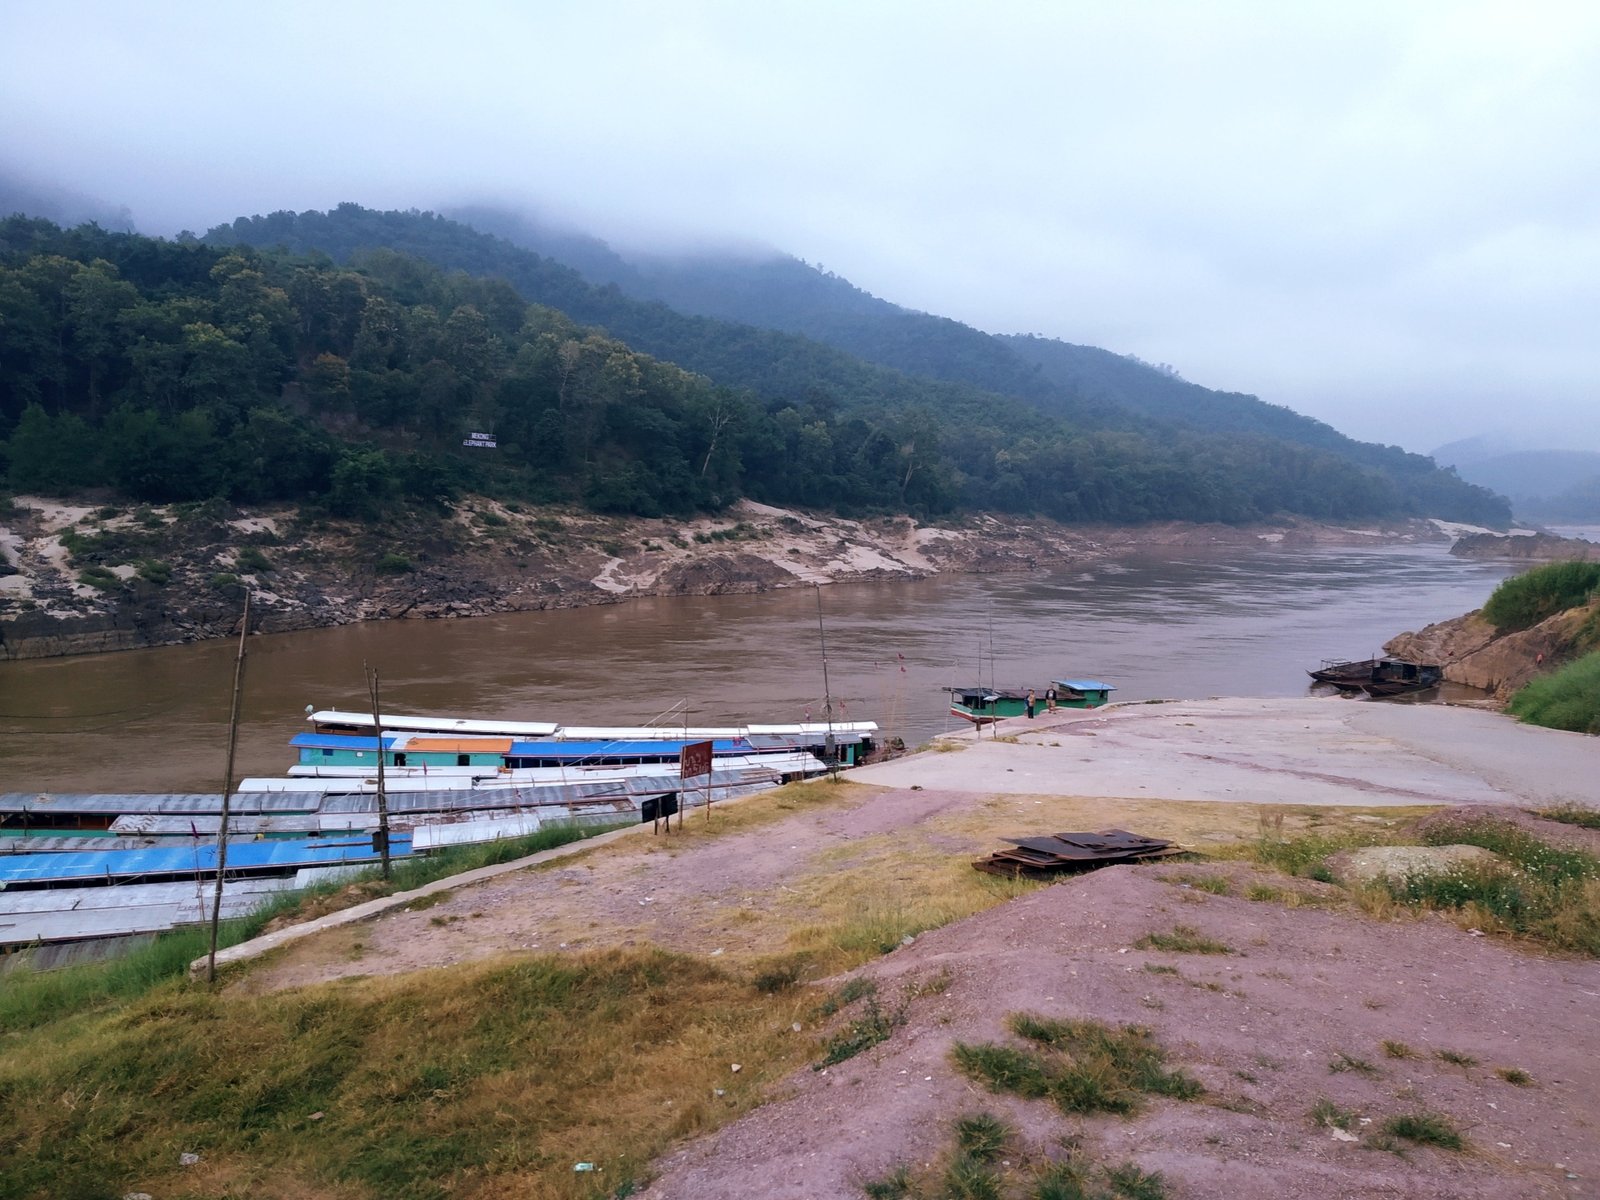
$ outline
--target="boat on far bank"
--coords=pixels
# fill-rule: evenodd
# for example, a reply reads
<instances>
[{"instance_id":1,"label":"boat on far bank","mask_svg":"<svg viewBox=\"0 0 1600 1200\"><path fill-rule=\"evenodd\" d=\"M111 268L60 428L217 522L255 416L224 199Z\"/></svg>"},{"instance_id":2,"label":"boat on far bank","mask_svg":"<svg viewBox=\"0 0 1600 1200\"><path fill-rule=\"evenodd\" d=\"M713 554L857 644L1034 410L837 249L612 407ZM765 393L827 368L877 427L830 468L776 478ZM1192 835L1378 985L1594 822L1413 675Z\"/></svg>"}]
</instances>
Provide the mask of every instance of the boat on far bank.
<instances>
[{"instance_id":1,"label":"boat on far bank","mask_svg":"<svg viewBox=\"0 0 1600 1200\"><path fill-rule=\"evenodd\" d=\"M951 694L950 713L979 725L1006 718L1026 715L1029 688L1005 689L980 686L952 686L945 688ZM1051 680L1050 685L1056 692L1055 704L1057 708L1083 709L1100 707L1108 702L1115 686L1095 680L1076 679L1072 680ZM1048 689L1033 689L1036 713L1048 710Z\"/></svg>"}]
</instances>

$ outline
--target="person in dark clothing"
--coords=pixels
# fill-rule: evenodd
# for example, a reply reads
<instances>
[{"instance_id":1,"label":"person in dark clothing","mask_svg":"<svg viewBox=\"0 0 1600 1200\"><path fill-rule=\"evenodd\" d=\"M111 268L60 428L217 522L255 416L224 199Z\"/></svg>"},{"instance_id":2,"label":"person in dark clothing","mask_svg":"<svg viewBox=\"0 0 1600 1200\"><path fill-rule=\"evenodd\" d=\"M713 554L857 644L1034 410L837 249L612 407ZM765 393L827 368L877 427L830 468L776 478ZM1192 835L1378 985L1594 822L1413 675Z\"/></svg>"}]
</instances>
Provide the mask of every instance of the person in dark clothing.
<instances>
[{"instance_id":1,"label":"person in dark clothing","mask_svg":"<svg viewBox=\"0 0 1600 1200\"><path fill-rule=\"evenodd\" d=\"M1033 719L1035 714L1035 694L1034 690L1030 688L1027 693L1026 700L1026 714L1029 719Z\"/></svg>"}]
</instances>

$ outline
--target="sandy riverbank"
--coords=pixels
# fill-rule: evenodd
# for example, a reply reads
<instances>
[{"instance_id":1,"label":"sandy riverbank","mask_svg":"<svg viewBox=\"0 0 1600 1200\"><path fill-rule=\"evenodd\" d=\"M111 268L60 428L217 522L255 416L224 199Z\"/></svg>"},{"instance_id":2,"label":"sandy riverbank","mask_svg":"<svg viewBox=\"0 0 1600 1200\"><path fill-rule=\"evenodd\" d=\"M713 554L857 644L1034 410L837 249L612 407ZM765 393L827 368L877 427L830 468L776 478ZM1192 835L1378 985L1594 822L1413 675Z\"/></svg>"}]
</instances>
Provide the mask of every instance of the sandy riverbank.
<instances>
[{"instance_id":1,"label":"sandy riverbank","mask_svg":"<svg viewBox=\"0 0 1600 1200\"><path fill-rule=\"evenodd\" d=\"M1048 520L975 514L939 524L899 516L854 520L743 501L721 514L680 521L606 517L569 509L530 509L469 497L438 519L413 518L379 527L302 516L289 509L232 509L224 506L99 508L18 496L11 514L0 521L0 659L78 654L223 637L236 629L243 587L253 590L252 627L261 632L280 632L384 619L432 619L607 604L642 596L748 593L823 583L1042 570L1161 547L1292 547L1444 541L1461 527L1416 519L1368 529L1290 520L1245 527L1168 523L1134 527L1065 526Z\"/></svg>"}]
</instances>

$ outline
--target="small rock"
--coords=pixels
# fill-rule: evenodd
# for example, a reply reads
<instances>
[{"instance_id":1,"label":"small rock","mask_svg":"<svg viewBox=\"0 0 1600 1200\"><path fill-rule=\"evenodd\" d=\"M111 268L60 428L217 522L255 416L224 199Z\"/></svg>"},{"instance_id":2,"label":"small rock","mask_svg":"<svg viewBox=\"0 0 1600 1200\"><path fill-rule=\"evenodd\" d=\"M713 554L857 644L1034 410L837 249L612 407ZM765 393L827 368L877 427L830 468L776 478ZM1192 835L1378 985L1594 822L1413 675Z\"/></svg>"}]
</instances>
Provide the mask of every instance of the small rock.
<instances>
[{"instance_id":1,"label":"small rock","mask_svg":"<svg viewBox=\"0 0 1600 1200\"><path fill-rule=\"evenodd\" d=\"M712 1089L715 1097L722 1097L726 1095L725 1089L719 1088Z\"/></svg>"},{"instance_id":2,"label":"small rock","mask_svg":"<svg viewBox=\"0 0 1600 1200\"><path fill-rule=\"evenodd\" d=\"M792 1023L792 1031L798 1033L802 1031L802 1024L798 1022Z\"/></svg>"},{"instance_id":3,"label":"small rock","mask_svg":"<svg viewBox=\"0 0 1600 1200\"><path fill-rule=\"evenodd\" d=\"M308 1120L317 1121L324 1119L326 1113L319 1111L309 1115Z\"/></svg>"},{"instance_id":4,"label":"small rock","mask_svg":"<svg viewBox=\"0 0 1600 1200\"><path fill-rule=\"evenodd\" d=\"M738 1063L731 1064L731 1071L734 1073L739 1073L742 1069L742 1065Z\"/></svg>"},{"instance_id":5,"label":"small rock","mask_svg":"<svg viewBox=\"0 0 1600 1200\"><path fill-rule=\"evenodd\" d=\"M180 1165L185 1166L190 1166L198 1164L201 1156L199 1154L190 1152L182 1152L180 1155Z\"/></svg>"},{"instance_id":6,"label":"small rock","mask_svg":"<svg viewBox=\"0 0 1600 1200\"><path fill-rule=\"evenodd\" d=\"M152 1194L141 1192L131 1192L123 1195L122 1200L153 1200Z\"/></svg>"},{"instance_id":7,"label":"small rock","mask_svg":"<svg viewBox=\"0 0 1600 1200\"><path fill-rule=\"evenodd\" d=\"M1353 1143L1359 1141L1358 1136L1342 1129L1336 1128L1330 1129L1330 1135L1334 1140Z\"/></svg>"},{"instance_id":8,"label":"small rock","mask_svg":"<svg viewBox=\"0 0 1600 1200\"><path fill-rule=\"evenodd\" d=\"M573 1168L573 1172L593 1172L596 1168L594 1162L577 1162Z\"/></svg>"},{"instance_id":9,"label":"small rock","mask_svg":"<svg viewBox=\"0 0 1600 1200\"><path fill-rule=\"evenodd\" d=\"M914 935L909 935L909 934L902 938L900 945L905 946L909 946L913 944L915 940Z\"/></svg>"}]
</instances>

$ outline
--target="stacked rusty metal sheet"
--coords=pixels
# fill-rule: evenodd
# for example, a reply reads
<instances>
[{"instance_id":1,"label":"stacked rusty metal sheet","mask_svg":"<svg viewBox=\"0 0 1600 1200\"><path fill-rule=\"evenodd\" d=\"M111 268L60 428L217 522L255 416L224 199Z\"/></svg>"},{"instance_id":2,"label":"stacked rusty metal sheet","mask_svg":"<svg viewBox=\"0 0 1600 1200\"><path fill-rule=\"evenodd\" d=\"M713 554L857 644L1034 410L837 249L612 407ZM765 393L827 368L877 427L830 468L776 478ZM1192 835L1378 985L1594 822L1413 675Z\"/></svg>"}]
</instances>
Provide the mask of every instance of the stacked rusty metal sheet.
<instances>
[{"instance_id":1,"label":"stacked rusty metal sheet","mask_svg":"<svg viewBox=\"0 0 1600 1200\"><path fill-rule=\"evenodd\" d=\"M1183 853L1182 848L1166 840L1144 836L1117 829L1095 832L1071 832L1037 837L1001 839L1013 848L1000 850L972 863L977 870L1012 878L1048 879L1062 873L1080 871L1110 864L1146 861Z\"/></svg>"}]
</instances>

